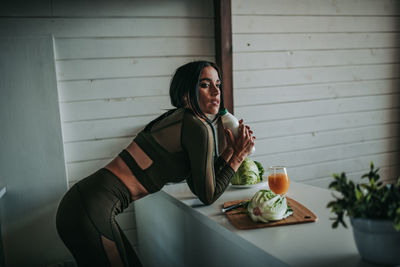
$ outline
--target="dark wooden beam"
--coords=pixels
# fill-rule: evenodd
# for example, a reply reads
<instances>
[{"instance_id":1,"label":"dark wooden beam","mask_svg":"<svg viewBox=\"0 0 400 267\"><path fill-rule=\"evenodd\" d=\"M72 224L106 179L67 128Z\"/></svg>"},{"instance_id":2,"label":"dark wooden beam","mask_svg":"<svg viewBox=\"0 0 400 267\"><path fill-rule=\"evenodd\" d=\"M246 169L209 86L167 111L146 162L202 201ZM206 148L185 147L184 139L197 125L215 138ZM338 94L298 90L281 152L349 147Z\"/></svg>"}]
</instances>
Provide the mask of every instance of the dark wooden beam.
<instances>
[{"instance_id":1,"label":"dark wooden beam","mask_svg":"<svg viewBox=\"0 0 400 267\"><path fill-rule=\"evenodd\" d=\"M221 71L223 87L224 100L224 104L227 109L233 114L233 83L232 52L232 34L231 11L231 0L214 0L214 12L215 18L214 22L215 32L215 42L216 64L220 67Z\"/></svg>"}]
</instances>

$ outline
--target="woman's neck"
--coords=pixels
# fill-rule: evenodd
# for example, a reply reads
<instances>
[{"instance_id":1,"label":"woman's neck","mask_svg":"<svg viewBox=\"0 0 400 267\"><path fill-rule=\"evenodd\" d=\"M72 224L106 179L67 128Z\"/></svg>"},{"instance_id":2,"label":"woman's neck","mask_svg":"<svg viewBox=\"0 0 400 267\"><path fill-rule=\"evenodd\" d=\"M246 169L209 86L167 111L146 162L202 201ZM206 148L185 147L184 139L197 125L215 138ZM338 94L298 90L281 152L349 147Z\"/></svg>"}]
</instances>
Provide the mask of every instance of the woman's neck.
<instances>
[{"instance_id":1,"label":"woman's neck","mask_svg":"<svg viewBox=\"0 0 400 267\"><path fill-rule=\"evenodd\" d=\"M214 122L215 118L216 120L217 114L205 114L210 121L213 122Z\"/></svg>"}]
</instances>

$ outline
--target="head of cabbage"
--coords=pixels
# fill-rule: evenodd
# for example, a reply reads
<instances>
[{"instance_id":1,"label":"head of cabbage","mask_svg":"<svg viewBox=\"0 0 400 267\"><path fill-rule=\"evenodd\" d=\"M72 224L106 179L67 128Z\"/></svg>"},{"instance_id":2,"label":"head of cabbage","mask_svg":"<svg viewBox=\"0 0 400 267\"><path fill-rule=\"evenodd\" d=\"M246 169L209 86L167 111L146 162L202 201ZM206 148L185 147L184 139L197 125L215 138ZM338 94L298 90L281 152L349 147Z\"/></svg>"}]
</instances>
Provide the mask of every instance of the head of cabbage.
<instances>
[{"instance_id":1,"label":"head of cabbage","mask_svg":"<svg viewBox=\"0 0 400 267\"><path fill-rule=\"evenodd\" d=\"M262 175L264 171L261 164L258 161L257 163L249 158L245 158L241 165L238 169L231 181L232 185L249 185L258 183L262 179ZM258 167L259 166L261 166L262 170Z\"/></svg>"},{"instance_id":2,"label":"head of cabbage","mask_svg":"<svg viewBox=\"0 0 400 267\"><path fill-rule=\"evenodd\" d=\"M249 202L247 207L248 213L252 220L256 222L258 221L265 222L280 220L285 218L293 214L293 210L287 205L287 201L286 197L274 193L270 190L259 190L252 198Z\"/></svg>"}]
</instances>

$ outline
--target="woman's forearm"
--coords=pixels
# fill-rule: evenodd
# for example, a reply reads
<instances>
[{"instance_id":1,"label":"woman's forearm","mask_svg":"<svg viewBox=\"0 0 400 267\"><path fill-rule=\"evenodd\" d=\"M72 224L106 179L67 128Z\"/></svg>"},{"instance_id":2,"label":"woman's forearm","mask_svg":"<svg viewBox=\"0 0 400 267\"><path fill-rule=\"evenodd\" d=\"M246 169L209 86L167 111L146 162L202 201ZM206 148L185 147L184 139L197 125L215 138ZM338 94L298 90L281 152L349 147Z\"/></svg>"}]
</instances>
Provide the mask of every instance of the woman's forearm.
<instances>
[{"instance_id":1,"label":"woman's forearm","mask_svg":"<svg viewBox=\"0 0 400 267\"><path fill-rule=\"evenodd\" d=\"M228 163L232 169L236 172L244 160L246 156L241 154L233 153Z\"/></svg>"},{"instance_id":2,"label":"woman's forearm","mask_svg":"<svg viewBox=\"0 0 400 267\"><path fill-rule=\"evenodd\" d=\"M234 152L233 148L229 147L227 147L220 156L226 161L224 162L229 162Z\"/></svg>"},{"instance_id":3,"label":"woman's forearm","mask_svg":"<svg viewBox=\"0 0 400 267\"><path fill-rule=\"evenodd\" d=\"M240 166L246 156L244 152L242 153L236 153L232 147L229 147L224 150L224 152L220 155L231 168L236 172L237 170Z\"/></svg>"}]
</instances>

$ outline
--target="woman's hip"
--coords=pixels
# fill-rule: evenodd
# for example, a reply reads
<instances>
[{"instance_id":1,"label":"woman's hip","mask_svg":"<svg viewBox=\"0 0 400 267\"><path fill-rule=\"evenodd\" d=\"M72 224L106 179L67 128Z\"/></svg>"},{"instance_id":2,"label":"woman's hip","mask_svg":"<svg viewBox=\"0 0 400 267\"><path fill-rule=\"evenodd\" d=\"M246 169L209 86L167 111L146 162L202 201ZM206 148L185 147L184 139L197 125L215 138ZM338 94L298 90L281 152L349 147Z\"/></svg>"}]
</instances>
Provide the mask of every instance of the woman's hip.
<instances>
[{"instance_id":1,"label":"woman's hip","mask_svg":"<svg viewBox=\"0 0 400 267\"><path fill-rule=\"evenodd\" d=\"M81 180L71 187L63 197L58 207L56 221L58 229L69 227L79 227L81 220L89 220L100 228L106 227L107 229L111 218L120 213L127 207L131 201L131 196L129 191L126 187L116 176L106 169L102 169Z\"/></svg>"}]
</instances>

